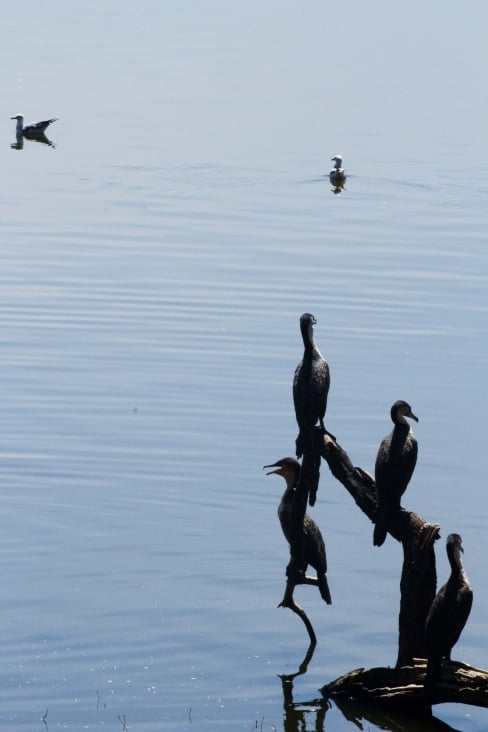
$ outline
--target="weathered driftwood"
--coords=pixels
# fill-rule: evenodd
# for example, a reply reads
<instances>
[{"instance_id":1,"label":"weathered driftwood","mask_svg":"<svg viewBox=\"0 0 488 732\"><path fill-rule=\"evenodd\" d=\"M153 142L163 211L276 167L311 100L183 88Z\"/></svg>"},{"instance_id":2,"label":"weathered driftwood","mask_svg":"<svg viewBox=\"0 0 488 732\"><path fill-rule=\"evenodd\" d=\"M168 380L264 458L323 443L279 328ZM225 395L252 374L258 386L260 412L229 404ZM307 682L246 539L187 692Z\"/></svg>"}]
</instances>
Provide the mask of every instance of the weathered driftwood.
<instances>
[{"instance_id":1,"label":"weathered driftwood","mask_svg":"<svg viewBox=\"0 0 488 732\"><path fill-rule=\"evenodd\" d=\"M388 526L390 535L402 543L404 558L400 586L401 594L399 620L398 654L395 668L375 668L368 670L360 669L352 672L323 687L322 692L328 698L344 698L370 702L397 708L408 708L410 713L415 707L420 714L431 714L431 704L445 702L460 702L484 707L488 706L488 672L457 662L443 662L441 679L432 697L427 697L424 689L425 663L425 659L424 634L425 621L436 590L436 571L434 543L439 537L439 526L428 522L415 513L402 509ZM344 486L364 513L373 522L377 505L375 481L368 472L353 466L347 454L331 435L323 433L316 429L316 448L327 462L332 473Z\"/></svg>"},{"instance_id":2,"label":"weathered driftwood","mask_svg":"<svg viewBox=\"0 0 488 732\"><path fill-rule=\"evenodd\" d=\"M295 602L293 595L294 588L298 584L313 584L317 585L317 580L310 577L297 578L294 576L289 574L283 600L279 603L278 607L282 607L290 609L301 618L308 632L311 646L315 648L317 641L316 635L311 622L302 607Z\"/></svg>"},{"instance_id":3,"label":"weathered driftwood","mask_svg":"<svg viewBox=\"0 0 488 732\"><path fill-rule=\"evenodd\" d=\"M436 688L434 697L427 697L423 686L426 668L426 659L414 659L413 665L396 668L388 668L380 667L367 670L357 669L346 674L323 687L321 691L325 698L344 699L353 699L359 702L367 702L398 709L429 708L431 704L447 702L457 702L484 707L488 707L488 671L475 668L463 663L454 661L443 661L441 678Z\"/></svg>"}]
</instances>

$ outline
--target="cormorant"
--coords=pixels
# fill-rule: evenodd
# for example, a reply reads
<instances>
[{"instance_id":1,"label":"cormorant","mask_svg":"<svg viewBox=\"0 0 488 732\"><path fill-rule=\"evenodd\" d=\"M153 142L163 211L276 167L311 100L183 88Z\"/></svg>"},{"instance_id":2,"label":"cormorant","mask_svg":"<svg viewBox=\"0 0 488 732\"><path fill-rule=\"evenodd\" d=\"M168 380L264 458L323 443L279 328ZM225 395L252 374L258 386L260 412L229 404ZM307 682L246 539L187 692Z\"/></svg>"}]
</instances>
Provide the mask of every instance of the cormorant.
<instances>
[{"instance_id":1,"label":"cormorant","mask_svg":"<svg viewBox=\"0 0 488 732\"><path fill-rule=\"evenodd\" d=\"M417 442L412 430L405 418L408 417L418 422L418 418L414 415L409 404L404 401L400 400L395 402L391 408L391 418L395 426L391 433L382 440L377 455L375 466L375 477L378 494L378 504L374 534L374 546L381 546L386 538L390 517L400 509L400 500L408 485L416 465L418 449Z\"/></svg>"},{"instance_id":2,"label":"cormorant","mask_svg":"<svg viewBox=\"0 0 488 732\"><path fill-rule=\"evenodd\" d=\"M330 181L333 185L338 186L343 186L346 180L346 170L341 167L343 160L339 154L330 159L335 161L334 168L330 171L329 176Z\"/></svg>"},{"instance_id":3,"label":"cormorant","mask_svg":"<svg viewBox=\"0 0 488 732\"><path fill-rule=\"evenodd\" d=\"M293 396L296 418L299 428L299 433L296 443L297 458L310 448L312 429L319 419L321 428L326 432L323 421L326 410L330 381L329 366L314 343L313 328L317 321L311 313L303 313L300 318L300 327L304 345L304 357L295 370L293 384Z\"/></svg>"},{"instance_id":4,"label":"cormorant","mask_svg":"<svg viewBox=\"0 0 488 732\"><path fill-rule=\"evenodd\" d=\"M425 687L430 693L440 677L442 658L451 659L451 650L458 640L469 616L472 606L473 592L461 561L462 539L459 534L454 533L447 536L446 549L451 569L451 573L447 582L439 591L433 601L427 617L425 628L425 643L428 660L425 681Z\"/></svg>"},{"instance_id":5,"label":"cormorant","mask_svg":"<svg viewBox=\"0 0 488 732\"><path fill-rule=\"evenodd\" d=\"M305 513L303 524L304 544L303 548L305 562L302 570L304 574L309 563L316 571L319 591L324 601L328 604L332 604L331 597L326 576L327 568L327 563L324 539L318 526L309 515ZM267 465L262 469L275 468L266 475L277 474L284 478L287 486L278 508L278 515L285 538L291 545L293 534L293 518L295 491L300 472L300 464L294 458L286 457L271 465Z\"/></svg>"},{"instance_id":6,"label":"cormorant","mask_svg":"<svg viewBox=\"0 0 488 732\"><path fill-rule=\"evenodd\" d=\"M10 119L13 119L17 120L16 129L16 135L23 135L28 138L33 137L34 138L43 135L49 125L58 119L54 118L36 123L33 123L29 125L23 126L24 118L22 114L18 114Z\"/></svg>"}]
</instances>

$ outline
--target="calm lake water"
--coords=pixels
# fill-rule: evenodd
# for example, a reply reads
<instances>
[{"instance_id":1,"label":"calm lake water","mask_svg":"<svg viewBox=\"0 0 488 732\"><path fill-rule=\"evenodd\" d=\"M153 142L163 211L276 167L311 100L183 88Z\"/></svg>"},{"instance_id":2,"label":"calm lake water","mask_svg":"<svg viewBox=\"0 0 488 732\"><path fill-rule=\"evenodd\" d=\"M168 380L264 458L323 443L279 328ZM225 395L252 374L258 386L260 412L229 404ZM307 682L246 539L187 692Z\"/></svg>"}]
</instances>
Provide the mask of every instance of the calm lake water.
<instances>
[{"instance_id":1,"label":"calm lake water","mask_svg":"<svg viewBox=\"0 0 488 732\"><path fill-rule=\"evenodd\" d=\"M298 671L308 640L299 618L278 608L289 553L275 514L284 485L276 476L265 478L261 467L293 452L297 429L291 396L292 374L303 352L297 321L305 310L317 316L316 338L333 374L326 421L355 464L372 471L380 439L390 430L389 407L398 398L407 399L418 416L419 462L403 504L443 527L437 549L439 581L449 575L443 541L452 530L463 535L466 567L475 591L474 609L453 657L486 669L488 596L485 556L487 520L485 443L488 283L486 242L488 185L487 102L479 82L486 60L487 3L449 6L436 0L400 8L387 2L229 3L124 2L34 3L4 7L1 75L3 98L0 251L0 319L2 407L0 430L2 601L0 723L8 731L104 729L113 730L355 730L336 706L321 709L319 687L353 668L395 664L402 549L389 537L381 551L372 547L372 527L324 465L315 516L326 538L333 605L326 607L313 587L298 588L296 595L314 623L319 642L307 673L293 680L294 709L286 706L280 675ZM438 717L458 731L488 730L487 710L445 704L434 709ZM28 141L17 150L12 116L20 112L32 121L59 117L47 132L53 146ZM349 173L345 192L335 196L328 181L330 158L339 152ZM363 729L419 730L417 725L365 715Z\"/></svg>"}]
</instances>

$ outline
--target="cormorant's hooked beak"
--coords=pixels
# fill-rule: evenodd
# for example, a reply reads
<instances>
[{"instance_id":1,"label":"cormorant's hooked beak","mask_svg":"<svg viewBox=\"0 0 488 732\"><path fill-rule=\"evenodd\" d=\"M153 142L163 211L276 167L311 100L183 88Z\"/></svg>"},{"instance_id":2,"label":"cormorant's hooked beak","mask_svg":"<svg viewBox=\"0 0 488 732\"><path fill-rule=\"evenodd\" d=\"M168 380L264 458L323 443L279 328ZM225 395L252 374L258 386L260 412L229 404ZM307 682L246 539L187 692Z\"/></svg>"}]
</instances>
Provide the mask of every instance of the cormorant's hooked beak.
<instances>
[{"instance_id":1,"label":"cormorant's hooked beak","mask_svg":"<svg viewBox=\"0 0 488 732\"><path fill-rule=\"evenodd\" d=\"M408 416L414 420L418 423L419 421L419 419L411 410L410 413Z\"/></svg>"},{"instance_id":2,"label":"cormorant's hooked beak","mask_svg":"<svg viewBox=\"0 0 488 732\"><path fill-rule=\"evenodd\" d=\"M278 466L275 462L275 464L272 464L263 466L263 470L265 470L269 468L277 468L267 473L266 472L266 476L273 474L276 474L281 475L282 466Z\"/></svg>"}]
</instances>

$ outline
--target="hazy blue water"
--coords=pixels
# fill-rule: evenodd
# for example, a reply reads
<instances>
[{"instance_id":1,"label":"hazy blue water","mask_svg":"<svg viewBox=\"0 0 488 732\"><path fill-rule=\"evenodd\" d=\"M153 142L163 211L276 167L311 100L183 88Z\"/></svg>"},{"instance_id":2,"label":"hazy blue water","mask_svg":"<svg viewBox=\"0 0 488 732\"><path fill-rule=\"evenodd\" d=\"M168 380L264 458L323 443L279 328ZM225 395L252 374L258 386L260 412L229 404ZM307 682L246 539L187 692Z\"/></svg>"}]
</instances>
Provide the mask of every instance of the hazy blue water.
<instances>
[{"instance_id":1,"label":"hazy blue water","mask_svg":"<svg viewBox=\"0 0 488 732\"><path fill-rule=\"evenodd\" d=\"M282 482L262 475L261 466L293 452L296 427L291 398L291 377L302 352L297 319L306 310L317 315L317 340L333 371L327 421L356 464L371 470L380 439L389 429L389 408L396 398L408 398L418 416L419 462L405 504L464 539L466 567L475 589L474 610L454 656L487 667L485 550L487 511L484 421L486 412L487 216L486 102L479 88L480 70L486 66L486 5L411 4L403 10L383 2L342 6L328 2L259 4L85 3L79 6L49 2L5 9L1 72L4 108L0 236L0 321L2 408L0 427L2 602L0 721L10 730L46 729L68 729L123 728L144 730L285 729L280 674L295 672L306 651L306 638L298 618L276 608L283 591L287 549L276 518ZM351 668L395 663L401 549L390 539L381 551L373 550L371 526L324 467L316 515L327 539L333 607L326 607L309 587L296 594L314 623L320 641L307 674L294 680L294 700L303 703L307 729L315 725L317 688ZM8 149L15 140L12 116L20 111L30 120L59 117L48 133L56 148L26 142L23 150ZM484 710L444 705L437 715L459 730L488 730ZM326 174L337 152L350 172L345 193L334 197ZM334 706L325 716L326 729L355 729ZM439 579L449 571L441 541L438 548ZM299 725L288 712L287 730Z\"/></svg>"}]
</instances>

